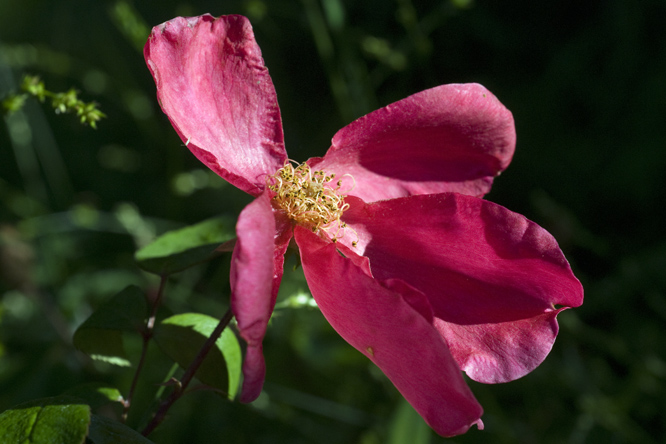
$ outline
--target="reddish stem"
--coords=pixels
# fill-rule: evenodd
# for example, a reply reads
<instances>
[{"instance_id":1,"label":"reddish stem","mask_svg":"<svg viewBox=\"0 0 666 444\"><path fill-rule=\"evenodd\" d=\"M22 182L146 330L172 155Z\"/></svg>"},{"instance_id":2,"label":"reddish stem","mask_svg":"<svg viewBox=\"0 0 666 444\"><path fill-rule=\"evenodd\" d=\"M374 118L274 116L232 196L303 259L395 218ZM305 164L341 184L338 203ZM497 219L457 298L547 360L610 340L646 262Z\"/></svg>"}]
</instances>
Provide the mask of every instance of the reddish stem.
<instances>
[{"instance_id":1,"label":"reddish stem","mask_svg":"<svg viewBox=\"0 0 666 444\"><path fill-rule=\"evenodd\" d=\"M162 275L156 298L152 304L151 313L147 321L145 330L141 331L142 339L142 349L138 365L127 397L123 404L124 406L123 412L121 419L123 423L126 421L128 413L140 374L144 365L147 354L148 346L149 342L152 337L156 314L162 299L166 282L168 277L167 275Z\"/></svg>"},{"instance_id":2,"label":"reddish stem","mask_svg":"<svg viewBox=\"0 0 666 444\"><path fill-rule=\"evenodd\" d=\"M205 342L197 355L185 372L182 377L179 384L175 386L168 398L161 403L153 418L142 432L142 435L147 436L164 420L167 412L173 404L176 401L184 394L187 387L195 375L198 369L205 359L208 353L229 323L233 317L233 313L229 309L222 318L215 329Z\"/></svg>"}]
</instances>

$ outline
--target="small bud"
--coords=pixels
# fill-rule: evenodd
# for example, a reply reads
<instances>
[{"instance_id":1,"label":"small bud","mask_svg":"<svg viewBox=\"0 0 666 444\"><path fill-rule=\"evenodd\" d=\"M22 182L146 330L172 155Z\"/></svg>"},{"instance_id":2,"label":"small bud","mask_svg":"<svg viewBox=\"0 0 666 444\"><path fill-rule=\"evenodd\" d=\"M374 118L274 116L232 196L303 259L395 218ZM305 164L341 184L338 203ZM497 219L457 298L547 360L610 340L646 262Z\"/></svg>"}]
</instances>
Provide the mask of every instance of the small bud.
<instances>
[{"instance_id":1,"label":"small bud","mask_svg":"<svg viewBox=\"0 0 666 444\"><path fill-rule=\"evenodd\" d=\"M2 105L3 113L10 114L19 110L22 108L28 96L24 94L19 95L10 95L2 101Z\"/></svg>"},{"instance_id":2,"label":"small bud","mask_svg":"<svg viewBox=\"0 0 666 444\"><path fill-rule=\"evenodd\" d=\"M45 98L49 94L45 87L44 83L38 78L40 77L25 75L21 86L21 90L31 95L36 98L41 102L44 102Z\"/></svg>"},{"instance_id":3,"label":"small bud","mask_svg":"<svg viewBox=\"0 0 666 444\"><path fill-rule=\"evenodd\" d=\"M54 93L46 89L44 84L38 76L25 75L21 84L20 90L23 92L19 94L10 94L0 102L3 114L8 114L17 111L23 107L28 96L36 97L40 102L44 102L46 98L50 98L52 106L57 114L64 113L76 113L81 123L88 125L96 129L96 123L107 116L97 109L97 104L93 102L89 103L85 103L78 98L77 91L73 88L63 93Z\"/></svg>"}]
</instances>

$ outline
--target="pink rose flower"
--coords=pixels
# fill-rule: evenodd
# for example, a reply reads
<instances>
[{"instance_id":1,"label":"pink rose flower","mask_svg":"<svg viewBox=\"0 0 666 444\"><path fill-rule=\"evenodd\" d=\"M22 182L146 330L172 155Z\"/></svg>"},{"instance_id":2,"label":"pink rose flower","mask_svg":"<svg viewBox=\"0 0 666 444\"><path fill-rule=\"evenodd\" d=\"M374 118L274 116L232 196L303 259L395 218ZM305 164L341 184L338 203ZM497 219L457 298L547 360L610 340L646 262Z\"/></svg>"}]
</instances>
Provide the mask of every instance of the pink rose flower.
<instances>
[{"instance_id":1,"label":"pink rose flower","mask_svg":"<svg viewBox=\"0 0 666 444\"><path fill-rule=\"evenodd\" d=\"M553 237L536 223L484 199L495 177L509 165L516 145L513 115L485 87L475 84L445 85L425 90L366 115L337 132L326 155L300 164L288 162L276 93L248 20L244 16L176 18L153 28L143 54L156 83L158 101L185 145L207 166L235 186L257 198L240 213L231 271L231 305L242 337L247 343L241 401L250 402L260 394L265 376L262 342L282 277L285 252L294 238L310 290L324 316L344 339L375 363L434 430L445 437L466 432L473 423L482 428L482 409L463 378L461 370L476 382L493 383L510 381L529 373L546 358L558 333L557 314L565 308L582 305L583 290Z\"/></svg>"}]
</instances>

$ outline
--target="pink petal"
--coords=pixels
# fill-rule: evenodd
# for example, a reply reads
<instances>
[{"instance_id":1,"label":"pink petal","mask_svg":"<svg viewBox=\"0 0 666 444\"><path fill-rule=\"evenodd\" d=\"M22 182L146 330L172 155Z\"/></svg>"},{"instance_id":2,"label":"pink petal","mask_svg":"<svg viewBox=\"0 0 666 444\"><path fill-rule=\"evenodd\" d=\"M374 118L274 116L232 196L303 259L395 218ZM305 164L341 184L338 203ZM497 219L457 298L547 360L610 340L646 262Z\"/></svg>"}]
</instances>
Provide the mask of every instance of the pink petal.
<instances>
[{"instance_id":1,"label":"pink petal","mask_svg":"<svg viewBox=\"0 0 666 444\"><path fill-rule=\"evenodd\" d=\"M542 228L522 216L493 203L469 196L451 193L436 195L423 195L365 204L358 199L348 198L351 207L342 218L360 234L356 253L369 257L372 274L379 280L394 278L403 280L426 295L437 319L435 323L448 344L455 359L471 378L481 382L504 382L523 376L541 363L550 350L557 334L556 316L560 310L555 306L574 307L583 304L583 290L553 237ZM347 236L340 241L349 244Z\"/></svg>"},{"instance_id":2,"label":"pink petal","mask_svg":"<svg viewBox=\"0 0 666 444\"><path fill-rule=\"evenodd\" d=\"M551 349L558 331L556 316L563 309L558 309L523 319L508 322L460 325L438 319L435 324L448 342L452 354L462 369L473 380L485 383L498 383L512 381L529 373L545 359Z\"/></svg>"},{"instance_id":3,"label":"pink petal","mask_svg":"<svg viewBox=\"0 0 666 444\"><path fill-rule=\"evenodd\" d=\"M232 257L230 280L231 284L231 307L236 318L240 334L247 343L246 356L243 365L244 378L240 398L240 402L250 402L257 398L263 386L265 371L265 364L262 351L262 341L265 334L267 325L273 310L283 271L284 254L291 237L291 230L286 228L284 222L280 220L276 221L270 201L270 197L265 193L253 201L241 212L236 227L238 239Z\"/></svg>"},{"instance_id":4,"label":"pink petal","mask_svg":"<svg viewBox=\"0 0 666 444\"><path fill-rule=\"evenodd\" d=\"M350 259L356 254L348 250L344 258L336 247L346 248L323 240L307 229L295 227L295 239L300 248L303 268L310 289L324 316L344 339L375 363L434 430L445 437L465 433L473 423L483 428L481 420L482 409L467 386L456 363L452 358L446 344L432 324L432 316L428 302L422 293L399 280L377 281L354 262L368 261L362 258Z\"/></svg>"},{"instance_id":5,"label":"pink petal","mask_svg":"<svg viewBox=\"0 0 666 444\"><path fill-rule=\"evenodd\" d=\"M144 50L145 59L156 83L158 100L185 145L207 166L235 186L255 196L259 196L265 185L265 175L273 173L282 166L287 157L284 145L280 113L274 88L247 18L238 15L224 16L216 19L209 15L187 18L179 17L153 28Z\"/></svg>"},{"instance_id":6,"label":"pink petal","mask_svg":"<svg viewBox=\"0 0 666 444\"><path fill-rule=\"evenodd\" d=\"M343 128L334 136L331 147L323 159L313 159L310 164L340 177L344 174L353 175L357 185L351 193L367 202L410 195L446 192L456 192L481 197L489 191L494 177L507 167L513 155L516 137L512 114L483 86L476 84L455 84L441 86L420 92L366 115Z\"/></svg>"}]
</instances>

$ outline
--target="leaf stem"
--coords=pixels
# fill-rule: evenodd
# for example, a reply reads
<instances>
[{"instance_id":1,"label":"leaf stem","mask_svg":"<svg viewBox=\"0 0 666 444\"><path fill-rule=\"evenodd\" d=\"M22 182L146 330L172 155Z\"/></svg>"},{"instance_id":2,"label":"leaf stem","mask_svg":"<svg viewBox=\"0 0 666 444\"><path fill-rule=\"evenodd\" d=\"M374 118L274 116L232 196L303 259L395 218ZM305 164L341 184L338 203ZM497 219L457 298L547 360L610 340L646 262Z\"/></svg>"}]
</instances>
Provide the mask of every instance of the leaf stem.
<instances>
[{"instance_id":1,"label":"leaf stem","mask_svg":"<svg viewBox=\"0 0 666 444\"><path fill-rule=\"evenodd\" d=\"M146 328L141 332L142 338L142 349L140 357L127 398L124 402L124 407L121 419L122 423L126 422L128 413L140 374L144 365L150 340L152 336L157 312L162 299L168 275L162 275L161 278L157 294L151 308L151 312L146 324Z\"/></svg>"},{"instance_id":2,"label":"leaf stem","mask_svg":"<svg viewBox=\"0 0 666 444\"><path fill-rule=\"evenodd\" d=\"M142 436L148 436L165 418L167 412L173 404L176 401L184 394L187 387L195 375L198 369L215 343L234 316L230 308L221 319L215 329L205 342L197 355L186 370L178 384L174 386L174 389L168 398L161 403L153 418L142 432Z\"/></svg>"}]
</instances>

